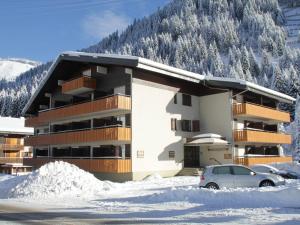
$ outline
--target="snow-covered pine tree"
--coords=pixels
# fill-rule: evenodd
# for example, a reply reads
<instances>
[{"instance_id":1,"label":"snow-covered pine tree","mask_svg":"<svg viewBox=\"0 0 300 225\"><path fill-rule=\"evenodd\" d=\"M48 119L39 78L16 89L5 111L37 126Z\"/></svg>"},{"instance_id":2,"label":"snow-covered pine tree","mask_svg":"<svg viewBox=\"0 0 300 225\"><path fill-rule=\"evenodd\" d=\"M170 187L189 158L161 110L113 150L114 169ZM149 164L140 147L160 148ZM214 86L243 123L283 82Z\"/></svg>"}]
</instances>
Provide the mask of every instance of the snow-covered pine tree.
<instances>
[{"instance_id":1,"label":"snow-covered pine tree","mask_svg":"<svg viewBox=\"0 0 300 225\"><path fill-rule=\"evenodd\" d=\"M295 142L294 146L295 146L293 154L293 160L296 161L300 161L300 98L298 94L297 97L295 108L295 118L293 123L294 127L293 132L293 138Z\"/></svg>"}]
</instances>

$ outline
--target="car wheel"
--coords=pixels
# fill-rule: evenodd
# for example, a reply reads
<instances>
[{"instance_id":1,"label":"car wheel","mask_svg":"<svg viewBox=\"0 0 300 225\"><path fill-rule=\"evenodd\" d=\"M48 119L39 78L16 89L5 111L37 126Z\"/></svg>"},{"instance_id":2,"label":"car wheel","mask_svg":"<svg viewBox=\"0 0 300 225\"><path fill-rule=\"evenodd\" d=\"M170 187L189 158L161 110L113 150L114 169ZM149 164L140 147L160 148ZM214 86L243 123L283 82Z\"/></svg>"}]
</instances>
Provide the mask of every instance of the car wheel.
<instances>
[{"instance_id":1,"label":"car wheel","mask_svg":"<svg viewBox=\"0 0 300 225\"><path fill-rule=\"evenodd\" d=\"M211 189L218 190L219 188L219 186L217 184L213 183L208 183L205 187L209 189Z\"/></svg>"},{"instance_id":2,"label":"car wheel","mask_svg":"<svg viewBox=\"0 0 300 225\"><path fill-rule=\"evenodd\" d=\"M259 186L260 187L266 187L271 186L275 186L273 182L269 180L265 180L261 182Z\"/></svg>"}]
</instances>

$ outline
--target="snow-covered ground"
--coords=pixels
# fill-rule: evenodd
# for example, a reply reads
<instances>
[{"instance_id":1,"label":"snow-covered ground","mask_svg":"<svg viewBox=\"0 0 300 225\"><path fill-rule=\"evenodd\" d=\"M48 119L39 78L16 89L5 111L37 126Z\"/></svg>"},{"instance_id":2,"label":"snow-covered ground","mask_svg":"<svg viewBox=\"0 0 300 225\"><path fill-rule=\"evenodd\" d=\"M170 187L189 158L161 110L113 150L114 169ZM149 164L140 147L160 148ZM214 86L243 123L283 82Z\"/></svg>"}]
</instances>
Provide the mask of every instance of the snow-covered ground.
<instances>
[{"instance_id":1,"label":"snow-covered ground","mask_svg":"<svg viewBox=\"0 0 300 225\"><path fill-rule=\"evenodd\" d=\"M28 71L28 70L33 68L39 65L40 63L33 61L25 59L21 59L13 58L1 59L0 57L0 79L4 79L10 81L14 80L17 76L24 72Z\"/></svg>"},{"instance_id":2,"label":"snow-covered ground","mask_svg":"<svg viewBox=\"0 0 300 225\"><path fill-rule=\"evenodd\" d=\"M4 175L0 176L0 213L3 205L22 207L28 207L32 210L41 210L50 213L59 213L63 214L74 213L78 216L77 221L80 221L80 214L85 218L102 219L126 219L143 222L185 224L190 223L217 224L300 224L300 180L289 180L285 186L276 187L225 189L217 191L198 188L199 177L182 177L162 178L158 175L154 175L142 181L133 181L122 183L114 183L95 179L92 175L69 164L61 162L57 162L46 165L39 170L27 176L21 176L17 177ZM286 168L300 173L300 165L275 164L279 168Z\"/></svg>"}]
</instances>

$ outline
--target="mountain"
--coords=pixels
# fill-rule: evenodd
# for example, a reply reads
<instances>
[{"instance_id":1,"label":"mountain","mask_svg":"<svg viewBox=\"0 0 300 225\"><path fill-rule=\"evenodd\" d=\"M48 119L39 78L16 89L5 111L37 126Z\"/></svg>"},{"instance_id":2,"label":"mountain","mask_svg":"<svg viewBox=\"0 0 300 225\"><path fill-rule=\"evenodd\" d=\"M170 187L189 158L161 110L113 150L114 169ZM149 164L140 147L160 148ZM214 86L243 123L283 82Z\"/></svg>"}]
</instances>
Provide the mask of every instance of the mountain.
<instances>
[{"instance_id":1,"label":"mountain","mask_svg":"<svg viewBox=\"0 0 300 225\"><path fill-rule=\"evenodd\" d=\"M290 20L286 14L285 6L291 9L298 6L289 0L242 0L174 0L151 15L142 19L136 20L121 33L116 32L103 39L99 43L81 50L86 52L127 54L139 56L180 68L210 76L230 77L240 79L244 79L296 97L300 89L299 75L300 71L300 51L296 46L288 45L289 38L287 28ZM52 62L48 62L22 74L13 81L0 81L0 116L19 116L22 109L40 82ZM293 112L294 108L290 106L280 106Z\"/></svg>"},{"instance_id":2,"label":"mountain","mask_svg":"<svg viewBox=\"0 0 300 225\"><path fill-rule=\"evenodd\" d=\"M16 77L22 73L23 73L39 65L40 63L33 61L25 59L12 58L2 59L0 57L0 80L3 79L4 79L7 81L11 81L15 80Z\"/></svg>"}]
</instances>

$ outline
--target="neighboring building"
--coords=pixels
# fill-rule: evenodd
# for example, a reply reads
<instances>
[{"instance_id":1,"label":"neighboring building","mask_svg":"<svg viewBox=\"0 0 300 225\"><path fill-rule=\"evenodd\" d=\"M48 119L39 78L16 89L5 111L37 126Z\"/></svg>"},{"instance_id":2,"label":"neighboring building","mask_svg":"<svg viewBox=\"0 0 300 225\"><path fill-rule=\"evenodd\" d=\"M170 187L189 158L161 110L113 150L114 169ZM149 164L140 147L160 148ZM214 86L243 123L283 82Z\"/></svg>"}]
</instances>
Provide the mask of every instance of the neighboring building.
<instances>
[{"instance_id":1,"label":"neighboring building","mask_svg":"<svg viewBox=\"0 0 300 225\"><path fill-rule=\"evenodd\" d=\"M28 157L32 157L32 147L24 147L24 138L28 136L33 135L33 129L24 127L24 118L0 117L0 172L13 174L31 171L31 167L25 166L23 164L23 159Z\"/></svg>"},{"instance_id":2,"label":"neighboring building","mask_svg":"<svg viewBox=\"0 0 300 225\"><path fill-rule=\"evenodd\" d=\"M60 55L53 64L40 86L23 111L26 127L34 127L35 136L26 139L25 144L34 148L34 159L26 159L24 164L38 167L50 161L62 160L75 164L102 179L119 180L138 180L156 172L164 176L174 176L185 167L200 167L212 164L225 163L238 163L249 165L256 163L266 163L291 161L291 157L283 155L281 144L291 144L291 135L280 133L279 124L290 122L290 113L278 110L278 103L294 104L294 98L272 90L244 81L223 78L207 77L137 57L129 56L68 52Z\"/></svg>"}]
</instances>

